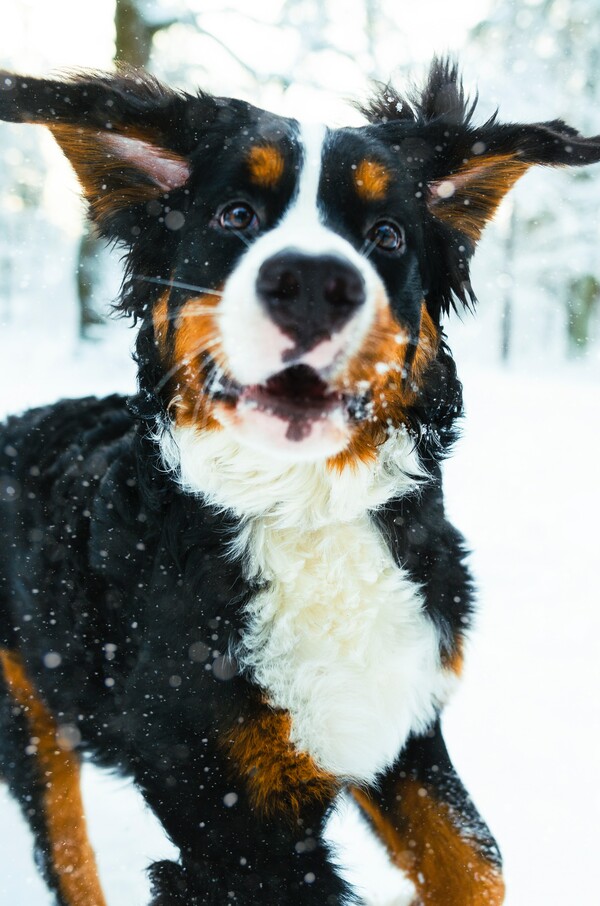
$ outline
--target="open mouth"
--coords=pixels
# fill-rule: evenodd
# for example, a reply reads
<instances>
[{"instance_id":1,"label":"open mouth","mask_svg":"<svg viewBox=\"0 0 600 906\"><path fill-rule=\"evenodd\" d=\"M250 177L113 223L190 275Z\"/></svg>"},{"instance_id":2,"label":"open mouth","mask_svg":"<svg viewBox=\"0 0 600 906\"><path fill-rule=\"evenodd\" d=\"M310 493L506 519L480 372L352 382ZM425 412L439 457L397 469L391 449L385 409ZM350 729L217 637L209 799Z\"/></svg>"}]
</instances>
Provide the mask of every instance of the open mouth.
<instances>
[{"instance_id":1,"label":"open mouth","mask_svg":"<svg viewBox=\"0 0 600 906\"><path fill-rule=\"evenodd\" d=\"M310 366L300 364L288 367L269 378L265 384L245 387L240 396L240 404L245 409L256 409L280 419L288 423L286 434L288 440L301 440L310 434L314 422L327 418L335 412L341 412L345 402L341 393L331 389Z\"/></svg>"},{"instance_id":2,"label":"open mouth","mask_svg":"<svg viewBox=\"0 0 600 906\"><path fill-rule=\"evenodd\" d=\"M288 440L299 441L309 436L315 423L322 422L333 417L343 420L350 414L352 397L331 388L311 366L298 364L286 368L272 376L263 384L241 386L229 381L226 388L222 384L215 396L224 402L235 405L239 412L257 411L284 421L288 425L285 435Z\"/></svg>"},{"instance_id":3,"label":"open mouth","mask_svg":"<svg viewBox=\"0 0 600 906\"><path fill-rule=\"evenodd\" d=\"M241 394L241 401L247 405L253 405L284 419L308 418L312 419L324 417L343 404L342 394L329 388L326 382L322 380L314 369L306 365L301 364L288 367L269 378L264 385L257 385L246 387Z\"/></svg>"}]
</instances>

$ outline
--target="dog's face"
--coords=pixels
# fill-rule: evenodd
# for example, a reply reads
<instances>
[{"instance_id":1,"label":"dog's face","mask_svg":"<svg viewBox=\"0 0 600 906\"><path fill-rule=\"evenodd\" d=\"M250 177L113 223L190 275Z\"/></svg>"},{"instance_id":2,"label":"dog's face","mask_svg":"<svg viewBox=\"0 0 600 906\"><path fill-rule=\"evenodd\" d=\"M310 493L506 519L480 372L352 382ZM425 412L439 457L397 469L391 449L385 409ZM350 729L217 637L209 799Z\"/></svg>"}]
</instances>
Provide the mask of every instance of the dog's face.
<instances>
[{"instance_id":1,"label":"dog's face","mask_svg":"<svg viewBox=\"0 0 600 906\"><path fill-rule=\"evenodd\" d=\"M298 459L330 457L350 448L367 451L388 418L397 425L409 390L408 376L415 377L435 353L436 331L424 305L417 249L423 244L414 182L396 167L390 149L367 130L330 130L256 112L242 136L225 148L219 132L207 141L189 177L185 208L167 213L180 224L179 246L169 275L176 287L164 293L154 312L155 330L166 370L173 369L173 418L179 423L234 431L237 437L266 452ZM216 179L205 179L210 162L218 161ZM181 287L206 287L196 292Z\"/></svg>"},{"instance_id":2,"label":"dog's face","mask_svg":"<svg viewBox=\"0 0 600 906\"><path fill-rule=\"evenodd\" d=\"M476 241L505 193L532 163L583 164L600 158L598 141L584 139L560 122L526 126L502 126L493 121L475 129L454 66L435 61L423 94L409 103L388 87L364 112L370 122L363 127L332 130L279 117L238 101L173 93L139 74L80 77L67 83L3 76L0 97L0 118L47 124L73 163L101 232L129 247L128 278L121 306L143 320L144 351L140 354L143 392L157 399L174 424L205 431L234 432L237 439L272 456L300 460L325 459L339 468L349 460L373 458L388 434L405 425L426 384L438 352L441 314L457 302L472 302L468 266Z\"/></svg>"}]
</instances>

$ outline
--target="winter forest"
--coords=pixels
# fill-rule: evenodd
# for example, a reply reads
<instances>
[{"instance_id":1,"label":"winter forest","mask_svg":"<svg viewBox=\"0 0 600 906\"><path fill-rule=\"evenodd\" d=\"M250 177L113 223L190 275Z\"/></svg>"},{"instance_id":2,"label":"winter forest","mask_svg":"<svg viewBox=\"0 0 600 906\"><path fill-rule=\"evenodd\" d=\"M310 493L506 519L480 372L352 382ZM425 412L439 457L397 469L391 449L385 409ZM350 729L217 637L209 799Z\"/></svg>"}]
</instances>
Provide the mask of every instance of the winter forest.
<instances>
[{"instance_id":1,"label":"winter forest","mask_svg":"<svg viewBox=\"0 0 600 906\"><path fill-rule=\"evenodd\" d=\"M590 902L597 887L598 789L591 772L600 759L600 729L595 698L600 688L600 617L590 567L597 559L600 484L595 463L600 436L600 165L579 170L539 168L528 173L503 203L480 243L471 275L478 311L448 319L446 331L465 385L466 417L463 435L446 469L449 514L469 540L481 608L462 684L445 716L446 737L463 779L503 848L510 906L551 906ZM600 11L597 0L422 0L417 4L386 0L172 0L53 0L10 0L0 33L0 68L34 75L83 66L106 70L118 59L147 69L172 86L239 97L282 114L343 125L362 121L351 101L367 97L370 80L392 80L401 88L422 78L432 54L450 52L458 57L469 94L480 96L476 119L482 123L497 107L502 121L535 122L562 118L585 135L600 134ZM43 128L0 125L0 411L2 416L62 397L132 391L135 371L129 355L133 336L128 323L109 317L120 280L119 251L106 249L86 224L74 174ZM142 872L151 859L170 855L170 844L135 793L124 782L86 767L84 791L91 829L110 906L142 906L149 899ZM330 826L346 870L361 880L373 906L408 906L403 880L387 864L349 807ZM36 875L28 832L0 784L0 905L18 902L25 878L29 906L49 906L48 894Z\"/></svg>"}]
</instances>

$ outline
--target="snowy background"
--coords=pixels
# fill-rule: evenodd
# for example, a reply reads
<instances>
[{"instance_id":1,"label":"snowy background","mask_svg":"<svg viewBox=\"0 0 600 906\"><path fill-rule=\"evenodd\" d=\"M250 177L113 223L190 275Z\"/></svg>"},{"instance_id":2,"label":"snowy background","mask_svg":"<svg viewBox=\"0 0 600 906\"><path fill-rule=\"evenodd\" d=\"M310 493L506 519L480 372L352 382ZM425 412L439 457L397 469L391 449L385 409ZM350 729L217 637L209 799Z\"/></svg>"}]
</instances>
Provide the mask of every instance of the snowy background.
<instances>
[{"instance_id":1,"label":"snowy background","mask_svg":"<svg viewBox=\"0 0 600 906\"><path fill-rule=\"evenodd\" d=\"M599 533L600 349L598 338L600 283L600 168L575 173L543 171L525 176L486 234L477 257L472 279L480 301L478 317L450 320L447 329L464 381L467 409L464 435L446 469L449 513L474 547L472 562L480 590L481 612L463 683L445 718L446 737L457 768L503 848L508 886L507 906L556 906L593 902L597 896L599 724L597 698L600 687L600 621L595 571ZM432 51L458 51L468 86L479 85L484 117L498 104L505 119L542 120L562 116L586 133L600 132L600 19L596 0L537 0L451 4L441 0L424 0L409 9L385 0L264 0L247 16L247 2L128 3L119 4L137 14L138 39L128 43L118 16L120 48L144 54L151 69L172 83L239 95L292 115L319 115L334 124L357 121L345 99L366 93L368 76L419 76ZM81 214L74 177L43 129L2 126L0 132L0 410L13 412L61 397L132 389L134 372L128 356L133 335L124 323L96 324L119 285L118 255L110 259L91 242L80 252ZM0 66L36 73L76 65L109 67L115 46L115 4L110 0L11 1L0 35ZM143 906L149 898L144 866L171 853L168 841L129 785L85 766L84 791L91 829L110 906ZM48 906L49 899L34 870L28 832L0 786L0 905ZM346 859L376 906L405 905L394 874L362 839L359 824L349 815L333 831L352 850Z\"/></svg>"}]
</instances>

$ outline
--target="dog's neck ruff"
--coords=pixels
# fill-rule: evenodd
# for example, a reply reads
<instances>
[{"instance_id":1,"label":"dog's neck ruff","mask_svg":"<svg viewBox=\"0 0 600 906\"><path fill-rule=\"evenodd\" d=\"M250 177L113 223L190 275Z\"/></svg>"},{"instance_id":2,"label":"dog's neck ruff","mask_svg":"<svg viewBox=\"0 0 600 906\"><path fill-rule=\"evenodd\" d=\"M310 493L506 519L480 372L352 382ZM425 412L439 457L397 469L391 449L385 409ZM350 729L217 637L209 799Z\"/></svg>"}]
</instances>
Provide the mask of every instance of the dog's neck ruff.
<instances>
[{"instance_id":1,"label":"dog's neck ruff","mask_svg":"<svg viewBox=\"0 0 600 906\"><path fill-rule=\"evenodd\" d=\"M377 459L370 463L355 462L339 470L329 467L325 461L294 462L272 457L241 444L227 429L202 433L192 427L173 426L159 432L157 436L164 463L174 474L179 485L187 493L200 495L211 506L232 511L242 520L268 516L274 528L318 528L329 524L348 522L376 509L389 500L414 491L425 476L416 453L414 440L405 429L398 430L381 445Z\"/></svg>"},{"instance_id":2,"label":"dog's neck ruff","mask_svg":"<svg viewBox=\"0 0 600 906\"><path fill-rule=\"evenodd\" d=\"M290 712L292 742L302 751L309 753L321 769L356 782L371 782L394 762L411 732L423 731L433 721L437 709L447 698L455 678L441 666L438 633L424 612L421 591L407 573L396 565L382 536L370 518L371 512L391 498L415 491L422 473L412 439L405 430L394 433L381 447L377 461L336 471L321 463L285 463L242 446L225 430L201 434L194 429L173 427L159 438L163 458L184 491L198 495L214 506L235 511L241 523L231 551L241 557L247 579L259 589L246 605L246 626L235 654L244 671L265 691L272 706Z\"/></svg>"}]
</instances>

